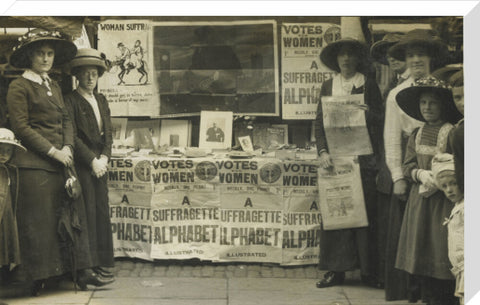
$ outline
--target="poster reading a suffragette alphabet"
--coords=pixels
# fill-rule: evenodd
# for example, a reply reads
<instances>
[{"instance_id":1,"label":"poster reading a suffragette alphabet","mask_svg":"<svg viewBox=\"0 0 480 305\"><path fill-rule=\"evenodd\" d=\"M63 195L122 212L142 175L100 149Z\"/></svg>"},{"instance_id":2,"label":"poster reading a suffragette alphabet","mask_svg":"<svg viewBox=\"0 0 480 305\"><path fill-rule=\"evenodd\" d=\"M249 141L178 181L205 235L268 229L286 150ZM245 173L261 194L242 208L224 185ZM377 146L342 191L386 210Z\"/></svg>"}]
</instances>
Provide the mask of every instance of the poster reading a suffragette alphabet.
<instances>
[{"instance_id":1,"label":"poster reading a suffragette alphabet","mask_svg":"<svg viewBox=\"0 0 480 305\"><path fill-rule=\"evenodd\" d=\"M282 240L283 256L282 265L293 265L314 264L318 263L321 221L320 205L318 191L318 178L317 169L319 165L317 162L297 161L284 161L282 165L283 167L283 182L284 200L283 223L283 236Z\"/></svg>"},{"instance_id":2,"label":"poster reading a suffragette alphabet","mask_svg":"<svg viewBox=\"0 0 480 305\"><path fill-rule=\"evenodd\" d=\"M217 260L218 256L218 247L220 240L220 215L218 196L216 201L209 201L212 197L199 195L195 200L187 195L184 195L182 199L161 204L156 204L152 209L152 229L154 236L151 253L151 257L157 259L183 259L196 258L208 260Z\"/></svg>"},{"instance_id":3,"label":"poster reading a suffragette alphabet","mask_svg":"<svg viewBox=\"0 0 480 305\"><path fill-rule=\"evenodd\" d=\"M114 254L116 257L121 256L136 257L151 260L151 244L153 240L153 233L151 224L150 203L151 205L153 187L150 179L151 163L147 160L131 158L121 159L112 158L110 161L108 176L110 215L111 219L114 249Z\"/></svg>"},{"instance_id":4,"label":"poster reading a suffragette alphabet","mask_svg":"<svg viewBox=\"0 0 480 305\"><path fill-rule=\"evenodd\" d=\"M323 222L323 228L326 230L333 230L368 226L368 221L365 206L359 164L352 159L355 157L347 157L343 158L337 158L333 160L334 166L333 170L328 170L321 168L318 169L319 180L318 180L320 200L320 205Z\"/></svg>"},{"instance_id":5,"label":"poster reading a suffragette alphabet","mask_svg":"<svg viewBox=\"0 0 480 305\"><path fill-rule=\"evenodd\" d=\"M205 158L197 159L186 159L167 158L152 160L152 179L154 187L154 191L152 199L153 229L155 236L151 254L154 259L181 259L196 258L212 260L216 260L218 256L217 252L219 241L219 207L220 203L218 190L216 184L218 171L214 163Z\"/></svg>"},{"instance_id":6,"label":"poster reading a suffragette alphabet","mask_svg":"<svg viewBox=\"0 0 480 305\"><path fill-rule=\"evenodd\" d=\"M153 70L153 56L152 29L150 21L146 20L107 20L100 23L98 27L98 49L106 55L106 60L110 61L110 67L98 81L99 92L105 95L109 103L112 116L150 116L159 114L159 98L157 93L155 77Z\"/></svg>"},{"instance_id":7,"label":"poster reading a suffragette alphabet","mask_svg":"<svg viewBox=\"0 0 480 305\"><path fill-rule=\"evenodd\" d=\"M196 22L157 22L153 24L153 35L155 68L161 100L160 116L183 116L202 111L231 111L236 114L245 114L271 116L279 115L278 92L278 66L276 22L272 20L252 21Z\"/></svg>"},{"instance_id":8,"label":"poster reading a suffragette alphabet","mask_svg":"<svg viewBox=\"0 0 480 305\"><path fill-rule=\"evenodd\" d=\"M354 94L356 95L336 96L326 96L322 97L322 104L323 118L326 136L330 154L337 156L355 156L372 154L373 152L370 139L366 125L365 115L366 107L363 94Z\"/></svg>"},{"instance_id":9,"label":"poster reading a suffragette alphabet","mask_svg":"<svg viewBox=\"0 0 480 305\"><path fill-rule=\"evenodd\" d=\"M282 172L280 159L262 159L226 159L216 160L219 171L219 185L221 206L220 211L221 228L220 235L219 256L221 261L249 261L281 263L282 259L282 243L281 239L282 223L283 199L281 186Z\"/></svg>"},{"instance_id":10,"label":"poster reading a suffragette alphabet","mask_svg":"<svg viewBox=\"0 0 480 305\"><path fill-rule=\"evenodd\" d=\"M282 28L281 53L282 73L281 77L282 87L282 119L294 119L311 120L315 119L320 95L321 85L327 80L333 77L334 72L321 63L319 56L323 48L330 43L340 39L340 26L335 24L325 23L285 23L280 27Z\"/></svg>"}]
</instances>

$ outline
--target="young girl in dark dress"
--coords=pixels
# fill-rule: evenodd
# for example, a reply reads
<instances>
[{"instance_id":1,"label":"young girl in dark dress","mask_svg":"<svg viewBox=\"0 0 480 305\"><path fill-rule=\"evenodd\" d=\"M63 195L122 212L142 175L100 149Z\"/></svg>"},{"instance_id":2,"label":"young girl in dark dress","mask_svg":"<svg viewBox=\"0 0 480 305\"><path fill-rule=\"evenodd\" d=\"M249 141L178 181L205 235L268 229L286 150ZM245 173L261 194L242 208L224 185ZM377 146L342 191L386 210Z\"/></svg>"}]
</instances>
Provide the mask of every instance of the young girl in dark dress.
<instances>
[{"instance_id":1,"label":"young girl in dark dress","mask_svg":"<svg viewBox=\"0 0 480 305\"><path fill-rule=\"evenodd\" d=\"M457 121L462 117L454 105L451 92L443 83L432 77L425 77L415 81L414 86L401 90L397 96L397 102L400 108L411 117L424 121L425 125L415 130L409 139L402 169L404 174L412 183L400 234L396 263L395 267L418 277L425 298L428 305L445 305L456 304L453 295L455 284L450 270L451 266L448 258L447 235L447 229L443 225L444 219L449 217L453 205L435 185L431 170L431 161L435 154L446 152L449 133L453 127L452 123Z\"/></svg>"}]
</instances>

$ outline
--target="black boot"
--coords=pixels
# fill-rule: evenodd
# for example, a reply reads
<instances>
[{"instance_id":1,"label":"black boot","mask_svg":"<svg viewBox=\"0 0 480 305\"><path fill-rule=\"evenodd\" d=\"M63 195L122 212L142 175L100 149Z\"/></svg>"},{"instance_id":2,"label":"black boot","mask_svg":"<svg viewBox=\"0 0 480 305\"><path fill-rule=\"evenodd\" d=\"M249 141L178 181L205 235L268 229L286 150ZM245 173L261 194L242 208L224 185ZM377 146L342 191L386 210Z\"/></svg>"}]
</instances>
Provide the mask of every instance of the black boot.
<instances>
[{"instance_id":1,"label":"black boot","mask_svg":"<svg viewBox=\"0 0 480 305\"><path fill-rule=\"evenodd\" d=\"M323 279L322 280L317 282L316 285L317 288L323 288L330 287L343 284L345 277L345 273L343 272L338 272L330 271L325 274Z\"/></svg>"},{"instance_id":2,"label":"black boot","mask_svg":"<svg viewBox=\"0 0 480 305\"><path fill-rule=\"evenodd\" d=\"M92 285L98 287L104 286L113 283L115 280L112 278L108 279L101 276L97 274L91 270L87 269L88 270L83 270L79 273L77 281L77 284L82 291L84 291L88 290L87 285Z\"/></svg>"}]
</instances>

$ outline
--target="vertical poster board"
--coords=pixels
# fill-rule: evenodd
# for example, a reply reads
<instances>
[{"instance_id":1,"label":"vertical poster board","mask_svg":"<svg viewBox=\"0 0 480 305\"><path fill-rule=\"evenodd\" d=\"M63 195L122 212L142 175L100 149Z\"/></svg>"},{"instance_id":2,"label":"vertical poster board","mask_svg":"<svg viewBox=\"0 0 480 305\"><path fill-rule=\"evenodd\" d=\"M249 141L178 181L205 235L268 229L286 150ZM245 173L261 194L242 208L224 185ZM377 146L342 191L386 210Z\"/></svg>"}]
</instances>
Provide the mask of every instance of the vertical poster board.
<instances>
[{"instance_id":1,"label":"vertical poster board","mask_svg":"<svg viewBox=\"0 0 480 305\"><path fill-rule=\"evenodd\" d=\"M152 199L153 185L151 178L151 162L148 160L132 158L111 158L109 165L108 180L110 213L112 228L114 251L114 257L125 256L151 260L151 247L154 237L154 233L150 224L151 220L151 209L150 204Z\"/></svg>"},{"instance_id":2,"label":"vertical poster board","mask_svg":"<svg viewBox=\"0 0 480 305\"><path fill-rule=\"evenodd\" d=\"M153 56L154 58L151 24L148 20L112 20L102 21L98 27L98 49L103 52L111 63L111 68L105 72L98 82L99 92L105 95L109 103L112 116L153 116L159 114L159 96L157 92L155 77L153 67Z\"/></svg>"},{"instance_id":3,"label":"vertical poster board","mask_svg":"<svg viewBox=\"0 0 480 305\"><path fill-rule=\"evenodd\" d=\"M334 230L369 226L365 206L359 163L354 161L354 157L345 157L343 158L337 158L333 159L334 166L333 170L328 170L321 168L318 169L320 204L324 230Z\"/></svg>"},{"instance_id":4,"label":"vertical poster board","mask_svg":"<svg viewBox=\"0 0 480 305\"><path fill-rule=\"evenodd\" d=\"M278 92L278 66L276 22L272 20L257 20L253 21L195 22L153 22L154 66L161 98L160 115L164 117L197 114L202 110L215 111L231 111L236 114L275 116L279 115Z\"/></svg>"},{"instance_id":5,"label":"vertical poster board","mask_svg":"<svg viewBox=\"0 0 480 305\"><path fill-rule=\"evenodd\" d=\"M181 259L196 258L214 260L218 259L219 231L220 220L219 213L219 207L220 203L218 190L215 185L218 181L216 165L207 158L199 158L197 159L165 159L152 161L152 178L154 189L152 200L153 229L155 236L151 254L154 258L165 259Z\"/></svg>"},{"instance_id":6,"label":"vertical poster board","mask_svg":"<svg viewBox=\"0 0 480 305\"><path fill-rule=\"evenodd\" d=\"M282 263L282 220L283 204L281 187L282 179L281 161L277 159L264 158L254 159L217 160L220 200L221 204L220 211L220 219L221 223L220 230L219 261L266 262Z\"/></svg>"},{"instance_id":7,"label":"vertical poster board","mask_svg":"<svg viewBox=\"0 0 480 305\"><path fill-rule=\"evenodd\" d=\"M315 119L318 104L320 96L320 92L323 82L333 77L334 72L321 63L319 56L323 48L330 43L340 39L340 26L335 24L325 23L285 23L281 25L282 31L281 52L282 74L281 78L282 82L282 119L305 120L311 120Z\"/></svg>"},{"instance_id":8,"label":"vertical poster board","mask_svg":"<svg viewBox=\"0 0 480 305\"><path fill-rule=\"evenodd\" d=\"M283 240L282 244L283 252L283 265L294 265L317 264L319 260L320 231L322 222L321 217L319 196L318 189L318 178L317 169L319 165L319 161L285 161L282 163L283 169L283 198L284 202L283 223Z\"/></svg>"}]
</instances>

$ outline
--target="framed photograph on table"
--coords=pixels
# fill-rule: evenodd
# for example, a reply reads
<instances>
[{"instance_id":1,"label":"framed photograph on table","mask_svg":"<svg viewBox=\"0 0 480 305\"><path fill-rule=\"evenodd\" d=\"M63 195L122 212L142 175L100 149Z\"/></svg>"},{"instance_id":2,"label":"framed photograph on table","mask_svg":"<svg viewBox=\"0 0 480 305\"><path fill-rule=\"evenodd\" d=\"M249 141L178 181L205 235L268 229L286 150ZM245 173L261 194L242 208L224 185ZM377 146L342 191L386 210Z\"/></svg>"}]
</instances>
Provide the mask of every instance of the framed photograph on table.
<instances>
[{"instance_id":1,"label":"framed photograph on table","mask_svg":"<svg viewBox=\"0 0 480 305\"><path fill-rule=\"evenodd\" d=\"M142 129L146 129L152 140L154 148L158 146L160 137L160 120L156 119L138 120L129 118L127 122L126 131L126 142L131 144L136 131Z\"/></svg>"},{"instance_id":2,"label":"framed photograph on table","mask_svg":"<svg viewBox=\"0 0 480 305\"><path fill-rule=\"evenodd\" d=\"M227 111L228 112L218 111L201 111L200 123L199 148L222 149L226 149L231 147L232 141L233 112Z\"/></svg>"},{"instance_id":3,"label":"framed photograph on table","mask_svg":"<svg viewBox=\"0 0 480 305\"><path fill-rule=\"evenodd\" d=\"M112 129L113 145L117 147L123 144L124 139L125 140L126 136L127 118L111 118L112 125Z\"/></svg>"}]
</instances>

